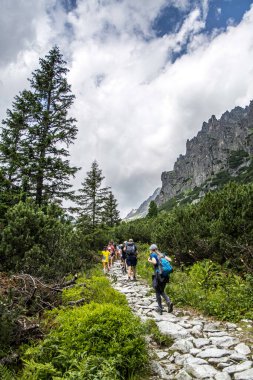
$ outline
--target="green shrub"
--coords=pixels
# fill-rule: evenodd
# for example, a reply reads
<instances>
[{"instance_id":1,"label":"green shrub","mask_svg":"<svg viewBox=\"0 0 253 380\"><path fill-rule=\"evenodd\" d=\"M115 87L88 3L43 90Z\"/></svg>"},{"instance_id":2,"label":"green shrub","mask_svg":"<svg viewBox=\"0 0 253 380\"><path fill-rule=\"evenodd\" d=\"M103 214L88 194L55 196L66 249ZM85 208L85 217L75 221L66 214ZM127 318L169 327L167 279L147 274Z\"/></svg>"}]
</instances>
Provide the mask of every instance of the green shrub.
<instances>
[{"instance_id":1,"label":"green shrub","mask_svg":"<svg viewBox=\"0 0 253 380\"><path fill-rule=\"evenodd\" d=\"M1 358L6 355L10 349L10 346L13 342L15 340L15 336L18 331L18 327L16 323L17 314L17 310L13 310L13 308L11 308L11 300L9 303L8 301L1 298L0 299L0 358Z\"/></svg>"},{"instance_id":2,"label":"green shrub","mask_svg":"<svg viewBox=\"0 0 253 380\"><path fill-rule=\"evenodd\" d=\"M70 301L75 301L84 298L86 303L91 303L94 299L96 303L112 303L115 305L128 305L125 296L112 288L108 279L102 276L92 276L90 279L85 277L80 278L77 282L85 284L82 286L76 286L70 289L65 289L62 294L63 304L65 304Z\"/></svg>"},{"instance_id":3,"label":"green shrub","mask_svg":"<svg viewBox=\"0 0 253 380\"><path fill-rule=\"evenodd\" d=\"M171 277L171 281L168 287L169 293L175 304L183 306L188 305L197 308L205 313L216 317L222 320L238 321L246 316L253 319L253 303L252 284L250 280L244 279L228 270L226 271L219 265L207 260L195 264L185 272L175 271Z\"/></svg>"},{"instance_id":4,"label":"green shrub","mask_svg":"<svg viewBox=\"0 0 253 380\"><path fill-rule=\"evenodd\" d=\"M147 362L147 353L144 335L144 330L138 318L133 316L129 308L125 306L118 306L111 304L100 304L91 303L91 304L72 309L67 309L59 310L56 320L57 325L49 334L44 341L34 347L27 349L24 359L25 367L22 379L31 380L56 379L60 376L65 379L119 379L126 379L134 373L141 371ZM108 363L109 374L105 373L105 377L99 377Z\"/></svg>"},{"instance_id":5,"label":"green shrub","mask_svg":"<svg viewBox=\"0 0 253 380\"><path fill-rule=\"evenodd\" d=\"M93 257L92 253L87 249L87 245L80 231L73 226L66 218L63 211L57 205L49 205L45 210L38 207L31 202L21 203L20 203L9 209L6 214L7 223L2 230L1 237L0 252L2 269L6 271L23 271L32 275L46 279L57 279L70 272L74 272L81 267L90 263Z\"/></svg>"}]
</instances>

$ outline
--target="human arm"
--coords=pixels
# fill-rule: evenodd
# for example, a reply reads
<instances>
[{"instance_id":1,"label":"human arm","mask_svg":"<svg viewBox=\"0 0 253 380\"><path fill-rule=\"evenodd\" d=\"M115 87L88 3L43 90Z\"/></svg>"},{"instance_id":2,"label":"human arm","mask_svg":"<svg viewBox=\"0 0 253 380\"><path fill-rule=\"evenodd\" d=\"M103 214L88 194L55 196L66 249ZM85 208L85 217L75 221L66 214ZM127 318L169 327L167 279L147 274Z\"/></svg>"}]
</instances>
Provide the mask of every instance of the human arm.
<instances>
[{"instance_id":1,"label":"human arm","mask_svg":"<svg viewBox=\"0 0 253 380\"><path fill-rule=\"evenodd\" d=\"M152 263L153 265L157 265L158 262L156 261L158 261L156 257L156 254L151 254L148 259L148 262Z\"/></svg>"}]
</instances>

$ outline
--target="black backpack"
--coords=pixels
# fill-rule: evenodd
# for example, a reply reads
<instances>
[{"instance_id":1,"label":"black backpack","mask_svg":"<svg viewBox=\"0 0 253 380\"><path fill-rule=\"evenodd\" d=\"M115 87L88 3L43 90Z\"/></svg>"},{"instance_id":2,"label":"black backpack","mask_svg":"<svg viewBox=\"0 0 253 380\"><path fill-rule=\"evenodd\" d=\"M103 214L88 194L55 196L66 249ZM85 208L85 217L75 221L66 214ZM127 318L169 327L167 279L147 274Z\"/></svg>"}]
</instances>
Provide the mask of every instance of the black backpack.
<instances>
[{"instance_id":1,"label":"black backpack","mask_svg":"<svg viewBox=\"0 0 253 380\"><path fill-rule=\"evenodd\" d=\"M126 254L129 256L134 256L136 253L136 248L134 244L127 244L126 247Z\"/></svg>"}]
</instances>

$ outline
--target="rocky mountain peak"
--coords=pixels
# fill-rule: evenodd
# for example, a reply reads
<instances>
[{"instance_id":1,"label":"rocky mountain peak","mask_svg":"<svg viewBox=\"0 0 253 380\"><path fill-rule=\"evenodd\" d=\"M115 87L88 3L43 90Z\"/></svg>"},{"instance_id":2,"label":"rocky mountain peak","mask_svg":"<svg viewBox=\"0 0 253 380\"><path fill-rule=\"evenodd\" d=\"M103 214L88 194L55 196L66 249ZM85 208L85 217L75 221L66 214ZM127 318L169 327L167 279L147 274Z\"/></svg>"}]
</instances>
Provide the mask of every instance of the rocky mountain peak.
<instances>
[{"instance_id":1,"label":"rocky mountain peak","mask_svg":"<svg viewBox=\"0 0 253 380\"><path fill-rule=\"evenodd\" d=\"M200 186L210 177L224 170L231 170L229 164L231 155L241 151L245 152L244 157L253 153L253 100L248 107L243 108L238 106L230 111L226 111L219 120L213 114L208 121L203 123L201 129L196 136L186 142L186 154L179 156L175 163L172 171L163 172L161 176L162 183L162 187L160 192L155 201L160 205L181 193L187 191L192 190L196 187Z\"/></svg>"}]
</instances>

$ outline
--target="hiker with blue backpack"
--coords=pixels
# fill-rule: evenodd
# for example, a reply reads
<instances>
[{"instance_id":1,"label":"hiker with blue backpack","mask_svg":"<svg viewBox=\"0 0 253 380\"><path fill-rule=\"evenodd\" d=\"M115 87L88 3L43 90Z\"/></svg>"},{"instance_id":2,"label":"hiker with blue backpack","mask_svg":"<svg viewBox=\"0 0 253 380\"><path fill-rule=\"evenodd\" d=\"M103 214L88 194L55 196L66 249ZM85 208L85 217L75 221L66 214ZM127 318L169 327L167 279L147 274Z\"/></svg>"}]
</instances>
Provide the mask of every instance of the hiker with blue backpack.
<instances>
[{"instance_id":1,"label":"hiker with blue backpack","mask_svg":"<svg viewBox=\"0 0 253 380\"><path fill-rule=\"evenodd\" d=\"M168 308L169 313L173 311L173 304L170 299L168 295L165 293L165 289L166 285L169 281L169 277L173 270L170 263L171 259L164 254L159 252L156 244L152 244L150 247L150 255L148 259L149 263L153 264L154 268L154 273L152 277L152 283L156 293L156 298L158 305L158 311L161 315L163 311L162 304L162 296L165 301Z\"/></svg>"}]
</instances>

